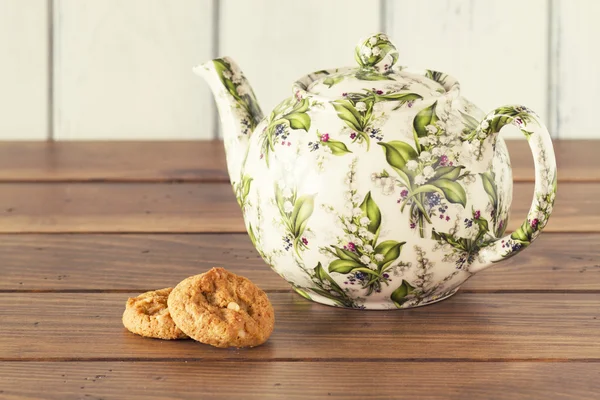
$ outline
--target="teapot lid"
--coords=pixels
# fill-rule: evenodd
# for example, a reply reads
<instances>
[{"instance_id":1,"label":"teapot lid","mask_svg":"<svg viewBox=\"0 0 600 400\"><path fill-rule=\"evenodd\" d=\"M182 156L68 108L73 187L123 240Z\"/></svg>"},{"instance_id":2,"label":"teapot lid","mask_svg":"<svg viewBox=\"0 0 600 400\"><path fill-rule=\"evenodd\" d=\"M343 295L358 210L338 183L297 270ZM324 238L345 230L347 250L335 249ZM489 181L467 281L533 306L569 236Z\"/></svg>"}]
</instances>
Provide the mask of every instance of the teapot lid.
<instances>
[{"instance_id":1,"label":"teapot lid","mask_svg":"<svg viewBox=\"0 0 600 400\"><path fill-rule=\"evenodd\" d=\"M398 52L386 35L382 33L376 33L360 40L355 49L355 58L359 66L317 71L302 78L294 84L294 90L299 97L310 96L326 97L329 101L348 98L354 94L371 94L378 97L382 100L389 100L410 101L446 95L458 96L459 84L455 79L443 73L429 70L418 70L394 65L398 59ZM405 97L412 94L412 98Z\"/></svg>"}]
</instances>

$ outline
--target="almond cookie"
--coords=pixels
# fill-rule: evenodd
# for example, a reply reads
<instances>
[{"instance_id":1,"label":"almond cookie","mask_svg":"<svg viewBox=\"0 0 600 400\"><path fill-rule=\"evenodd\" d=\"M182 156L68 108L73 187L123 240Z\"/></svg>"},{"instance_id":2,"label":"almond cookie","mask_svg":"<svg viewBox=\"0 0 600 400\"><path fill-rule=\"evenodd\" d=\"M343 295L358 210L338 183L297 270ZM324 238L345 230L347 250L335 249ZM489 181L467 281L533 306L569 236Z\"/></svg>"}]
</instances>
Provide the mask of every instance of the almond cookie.
<instances>
[{"instance_id":1,"label":"almond cookie","mask_svg":"<svg viewBox=\"0 0 600 400\"><path fill-rule=\"evenodd\" d=\"M264 343L272 333L274 325L274 311L266 294L248 279L229 272L222 268L214 268L203 274L190 277L179 283L170 294L168 300L168 307L176 324L182 331L195 340L217 347L253 347Z\"/></svg>"},{"instance_id":2,"label":"almond cookie","mask_svg":"<svg viewBox=\"0 0 600 400\"><path fill-rule=\"evenodd\" d=\"M184 339L188 337L175 325L167 307L167 299L173 288L166 288L155 291L150 291L142 294L134 298L129 298L126 304L126 308L123 315L123 323L126 328L133 333L146 337L164 339Z\"/></svg>"}]
</instances>

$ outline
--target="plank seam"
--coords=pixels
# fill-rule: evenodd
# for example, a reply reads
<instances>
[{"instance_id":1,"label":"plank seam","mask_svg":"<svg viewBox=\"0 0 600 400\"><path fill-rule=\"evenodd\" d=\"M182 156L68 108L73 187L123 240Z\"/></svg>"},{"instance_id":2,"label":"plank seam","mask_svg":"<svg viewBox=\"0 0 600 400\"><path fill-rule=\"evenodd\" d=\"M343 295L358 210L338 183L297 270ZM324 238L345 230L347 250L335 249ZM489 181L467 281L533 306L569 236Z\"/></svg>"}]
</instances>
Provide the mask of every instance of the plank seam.
<instances>
[{"instance_id":1,"label":"plank seam","mask_svg":"<svg viewBox=\"0 0 600 400\"><path fill-rule=\"evenodd\" d=\"M48 46L47 53L47 112L47 141L54 141L54 64L54 12L55 14L54 0L47 0L47 45Z\"/></svg>"},{"instance_id":2,"label":"plank seam","mask_svg":"<svg viewBox=\"0 0 600 400\"><path fill-rule=\"evenodd\" d=\"M219 0L212 0L212 58L215 59L220 56L220 37L221 13ZM213 139L220 139L220 119L215 99L213 99L213 95L209 92L210 101L212 105L213 133Z\"/></svg>"}]
</instances>

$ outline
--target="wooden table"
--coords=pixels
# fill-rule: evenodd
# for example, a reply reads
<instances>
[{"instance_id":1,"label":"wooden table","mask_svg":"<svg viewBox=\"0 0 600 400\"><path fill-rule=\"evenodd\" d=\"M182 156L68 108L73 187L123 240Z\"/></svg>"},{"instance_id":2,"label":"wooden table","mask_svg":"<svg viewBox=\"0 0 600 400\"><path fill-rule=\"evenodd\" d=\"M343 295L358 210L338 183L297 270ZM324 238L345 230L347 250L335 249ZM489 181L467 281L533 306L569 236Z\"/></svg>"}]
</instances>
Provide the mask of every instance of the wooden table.
<instances>
[{"instance_id":1,"label":"wooden table","mask_svg":"<svg viewBox=\"0 0 600 400\"><path fill-rule=\"evenodd\" d=\"M290 287L261 261L243 230L241 215L227 181L220 142L200 143L0 143L0 399L84 399L253 398L302 399L310 397L341 398L565 399L600 399L600 142L556 142L560 181L556 208L545 234L522 255L477 275L453 298L431 306L402 311L366 312L336 309L312 303L291 292ZM248 277L268 292L277 315L276 328L268 343L255 349L223 350L190 341L171 342L145 339L125 331L120 319L128 295L176 284L182 279L217 265ZM510 143L515 179L512 229L524 216L531 199L533 175L531 157L525 143Z\"/></svg>"}]
</instances>

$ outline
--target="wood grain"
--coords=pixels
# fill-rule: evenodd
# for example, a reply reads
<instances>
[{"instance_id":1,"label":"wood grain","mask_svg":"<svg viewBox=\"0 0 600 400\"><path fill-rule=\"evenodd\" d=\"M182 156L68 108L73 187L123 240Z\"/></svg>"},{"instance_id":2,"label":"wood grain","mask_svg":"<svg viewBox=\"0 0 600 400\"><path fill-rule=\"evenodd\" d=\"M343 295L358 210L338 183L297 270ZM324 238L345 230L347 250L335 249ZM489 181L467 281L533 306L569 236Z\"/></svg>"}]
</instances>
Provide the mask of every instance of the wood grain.
<instances>
[{"instance_id":1,"label":"wood grain","mask_svg":"<svg viewBox=\"0 0 600 400\"><path fill-rule=\"evenodd\" d=\"M0 142L0 181L7 182L97 181L130 182L179 181L194 182L228 182L223 145L221 141L167 142Z\"/></svg>"},{"instance_id":2,"label":"wood grain","mask_svg":"<svg viewBox=\"0 0 600 400\"><path fill-rule=\"evenodd\" d=\"M48 98L49 70L48 22L49 4L48 0L31 0L26 2L18 1L0 1L0 46L2 57L0 64L0 140L46 140L48 135L48 117L49 109Z\"/></svg>"},{"instance_id":3,"label":"wood grain","mask_svg":"<svg viewBox=\"0 0 600 400\"><path fill-rule=\"evenodd\" d=\"M213 101L207 86L190 71L192 67L213 57L213 35L215 23L213 17L213 0L179 0L170 4L160 0L107 0L87 4L77 0L56 0L53 8L54 42L55 133L58 140L105 139L164 139L168 140L181 139L212 138L214 123Z\"/></svg>"},{"instance_id":4,"label":"wood grain","mask_svg":"<svg viewBox=\"0 0 600 400\"><path fill-rule=\"evenodd\" d=\"M0 232L240 232L244 231L242 216L230 186L218 183L194 184L128 184L122 183L100 184L73 184L51 183L37 184L33 183L11 184L0 184Z\"/></svg>"},{"instance_id":5,"label":"wood grain","mask_svg":"<svg viewBox=\"0 0 600 400\"><path fill-rule=\"evenodd\" d=\"M461 84L461 95L472 101L486 113L500 106L517 103L524 104L539 113L544 121L548 118L546 107L548 63L548 2L544 0L507 0L500 2L481 2L466 0L447 0L435 7L431 7L424 1L407 3L389 0L387 33L395 42L399 52L398 64L442 71L455 77ZM526 39L528 46L516 46L512 44ZM472 56L484 53L486 57ZM520 9L519 13L513 14L514 9ZM417 37L421 40L408 40ZM430 42L431 46L421 44ZM490 51L491 42L494 50ZM519 130L512 130L520 135Z\"/></svg>"},{"instance_id":6,"label":"wood grain","mask_svg":"<svg viewBox=\"0 0 600 400\"><path fill-rule=\"evenodd\" d=\"M123 398L125 392L130 400L187 399L227 399L237 398L252 399L305 399L309 398L366 399L408 398L438 400L488 399L596 399L600 388L600 364L575 362L568 363L506 362L477 363L461 362L430 362L426 363L404 362L356 362L342 364L333 362L247 362L243 364L219 361L201 361L193 362L67 362L59 363L37 362L0 362L0 394L4 400L40 398L40 387L44 388L44 399L59 400L76 398L105 399Z\"/></svg>"},{"instance_id":7,"label":"wood grain","mask_svg":"<svg viewBox=\"0 0 600 400\"><path fill-rule=\"evenodd\" d=\"M311 302L293 293L273 293L269 295L275 309L276 323L274 332L268 343L255 349L223 350L190 341L162 341L146 339L128 332L122 327L121 316L128 293L78 293L74 294L54 293L0 293L0 319L0 360L35 360L39 361L85 359L89 360L198 359L279 360L343 360L368 359L457 361L464 360L600 360L600 314L600 296L596 294L474 294L462 293L435 305L410 310L369 312L338 309Z\"/></svg>"},{"instance_id":8,"label":"wood grain","mask_svg":"<svg viewBox=\"0 0 600 400\"><path fill-rule=\"evenodd\" d=\"M170 232L174 233L215 232L245 232L244 224L230 185L214 183L199 184L187 183L177 184L73 183L2 183L0 187L0 233L93 232ZM545 232L600 232L600 184L565 183L560 185L554 212ZM514 188L513 207L508 229L513 230L520 225L530 207L533 189L532 183L517 183Z\"/></svg>"},{"instance_id":9,"label":"wood grain","mask_svg":"<svg viewBox=\"0 0 600 400\"><path fill-rule=\"evenodd\" d=\"M34 234L30 235L3 235L0 241L0 291L71 291L82 290L143 291L175 284L181 279L204 271L214 266L223 266L235 273L246 276L267 291L290 291L290 286L267 266L258 255L246 234L128 235L65 234L57 235ZM543 234L529 249L515 257L476 275L462 287L462 291L479 292L551 291L555 292L600 291L600 261L599 256L600 234L556 234Z\"/></svg>"},{"instance_id":10,"label":"wood grain","mask_svg":"<svg viewBox=\"0 0 600 400\"><path fill-rule=\"evenodd\" d=\"M0 182L46 182L85 181L140 182L173 181L194 182L229 182L226 171L224 150L220 141L202 141L172 142L0 142ZM559 182L600 182L600 160L596 156L600 151L600 141L584 141L568 140L554 142L559 171ZM532 182L534 177L532 156L527 143L521 140L508 140L507 144L510 153L514 180L518 182Z\"/></svg>"},{"instance_id":11,"label":"wood grain","mask_svg":"<svg viewBox=\"0 0 600 400\"><path fill-rule=\"evenodd\" d=\"M557 18L556 28L558 37L555 45L558 58L556 62L557 66L557 83L559 87L557 102L557 117L560 129L560 138L598 138L598 128L595 123L597 110L594 106L597 102L595 95L600 89L600 80L596 77L587 77L587 71L600 69L600 51L594 38L600 37L600 26L595 18L600 12L600 3L592 0L583 1L580 7L572 7L572 2L567 0L555 0L555 14ZM577 51L576 48L586 49L586 51ZM576 42L577 46L568 45Z\"/></svg>"},{"instance_id":12,"label":"wood grain","mask_svg":"<svg viewBox=\"0 0 600 400\"><path fill-rule=\"evenodd\" d=\"M219 32L219 53L233 57L245 72L256 93L262 108L268 116L272 108L291 95L291 86L298 78L311 72L333 67L356 66L354 58L354 48L359 39L380 30L380 2L371 2L367 8L362 0L305 0L301 2L287 2L267 0L255 0L251 3L232 0L221 0ZM274 35L272 29L274 21L284 21L293 15L296 21L301 21L302 36L293 29L285 30L281 29ZM247 25L249 15L253 16L253 27L241 28ZM272 65L278 67L265 69L265 65ZM302 47L302 57L297 51ZM331 44L334 36L336 45ZM332 19L333 15L340 16Z\"/></svg>"}]
</instances>

